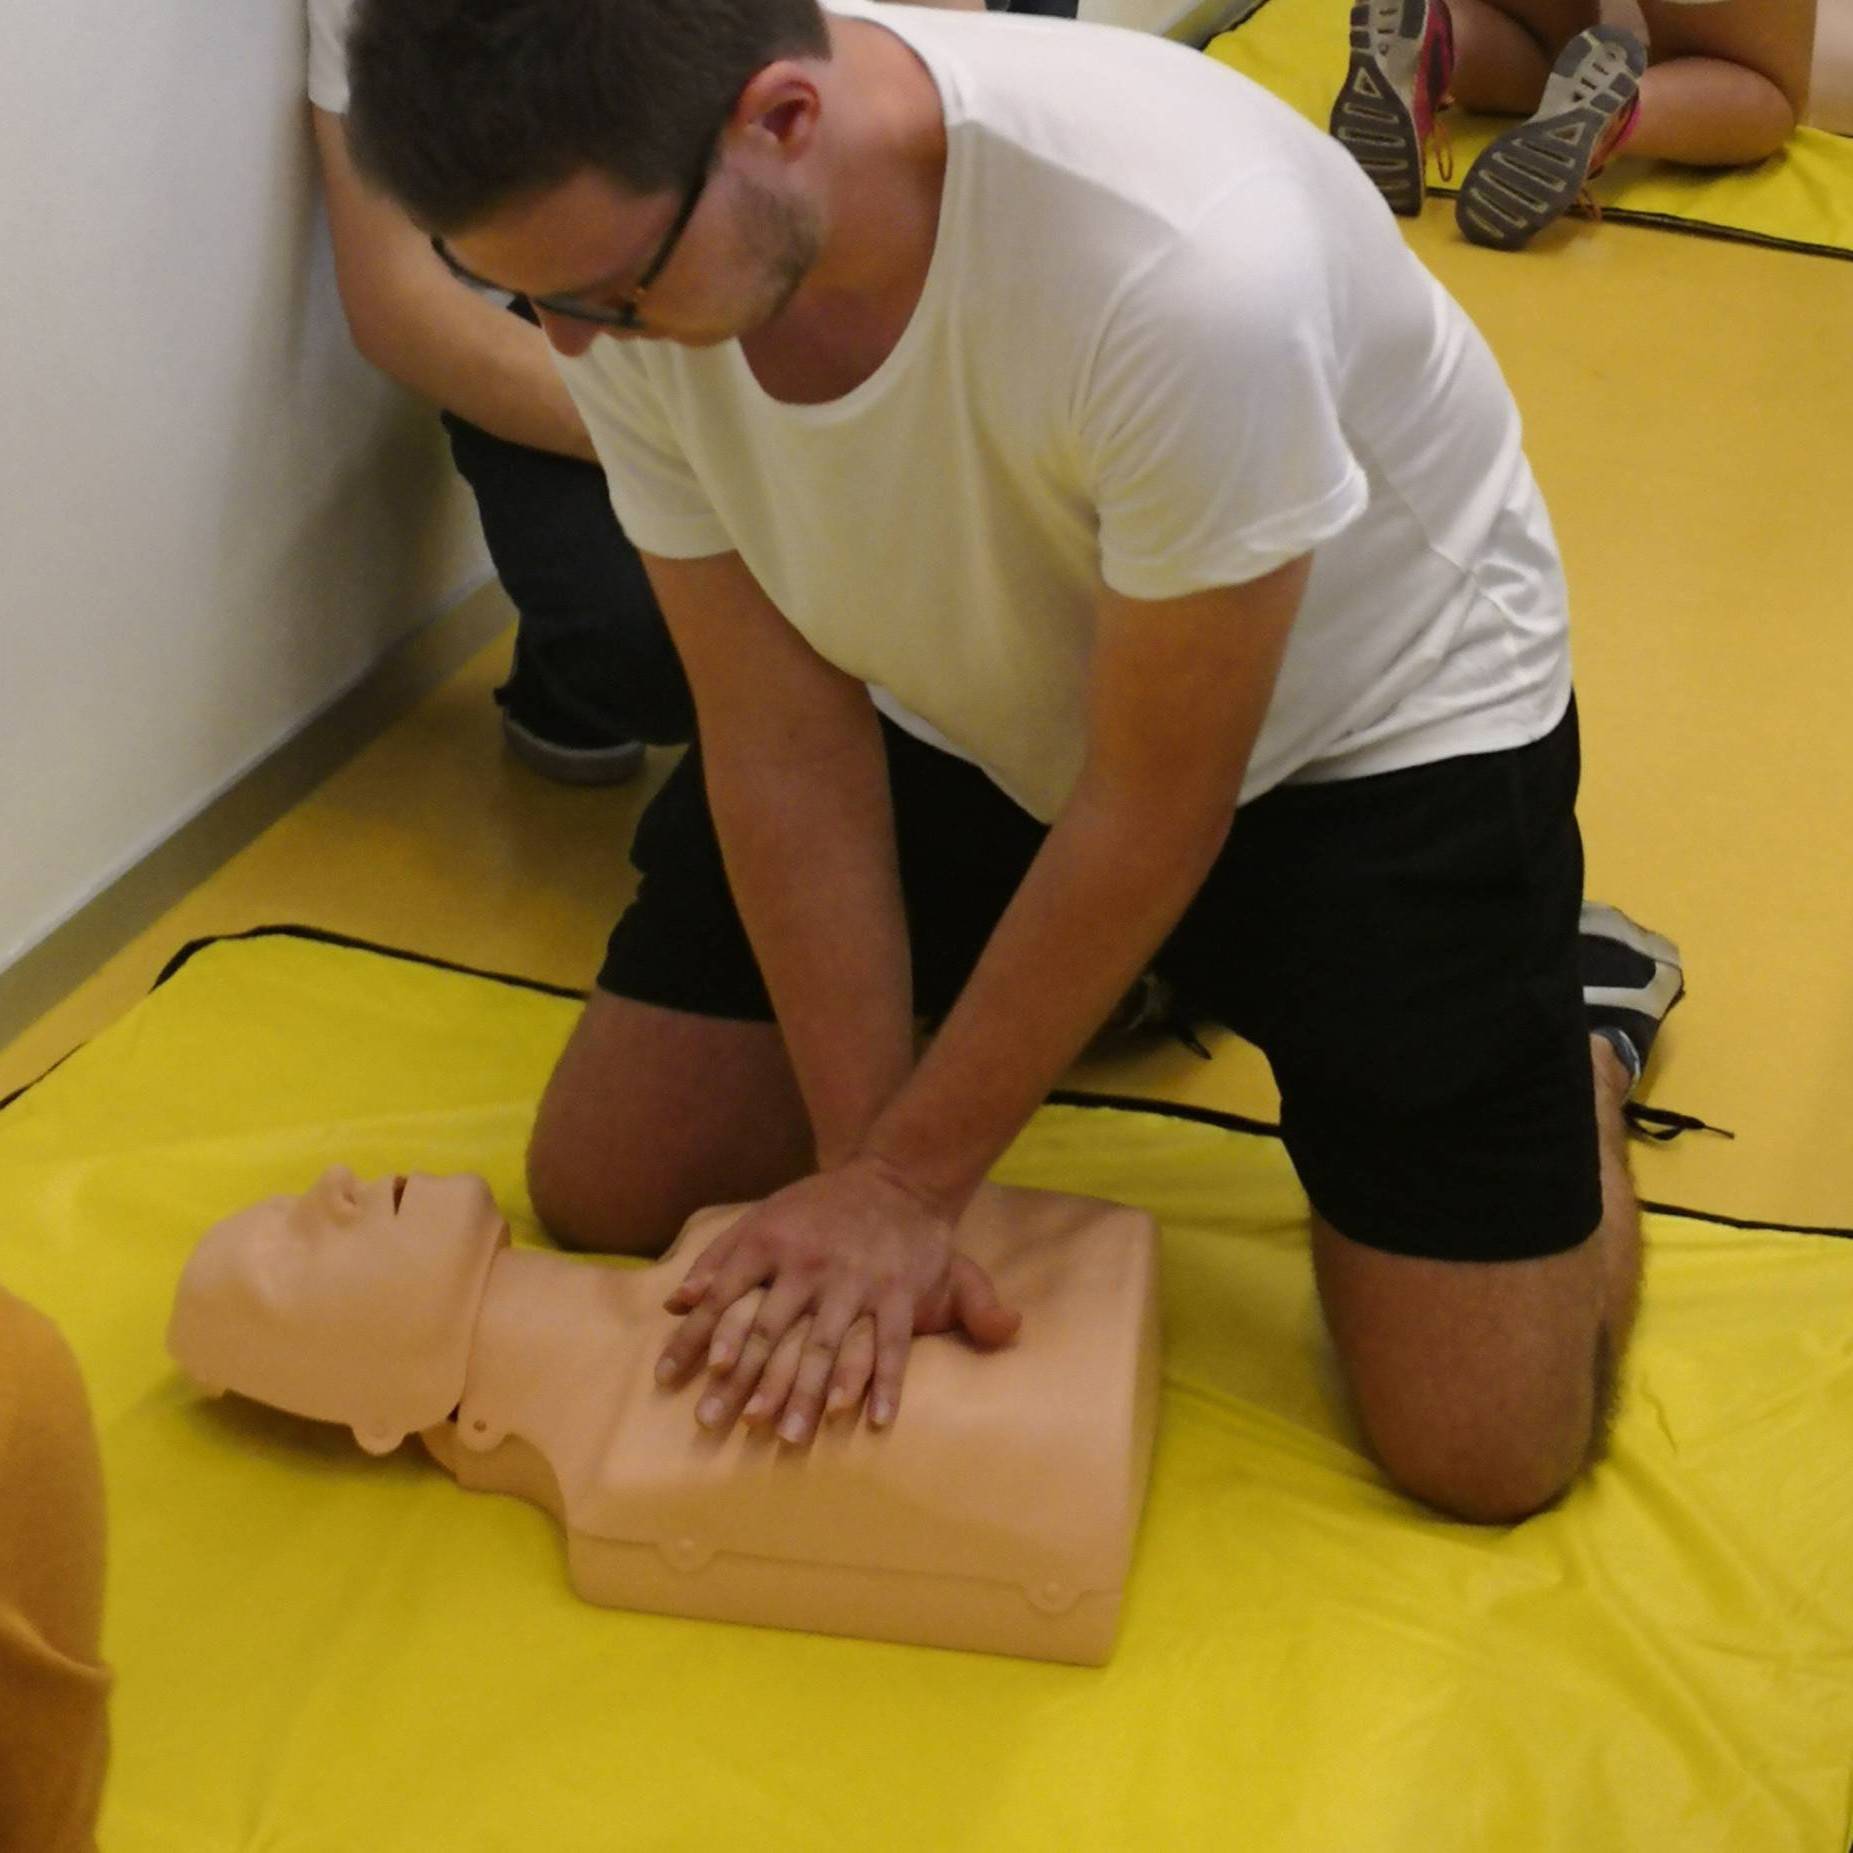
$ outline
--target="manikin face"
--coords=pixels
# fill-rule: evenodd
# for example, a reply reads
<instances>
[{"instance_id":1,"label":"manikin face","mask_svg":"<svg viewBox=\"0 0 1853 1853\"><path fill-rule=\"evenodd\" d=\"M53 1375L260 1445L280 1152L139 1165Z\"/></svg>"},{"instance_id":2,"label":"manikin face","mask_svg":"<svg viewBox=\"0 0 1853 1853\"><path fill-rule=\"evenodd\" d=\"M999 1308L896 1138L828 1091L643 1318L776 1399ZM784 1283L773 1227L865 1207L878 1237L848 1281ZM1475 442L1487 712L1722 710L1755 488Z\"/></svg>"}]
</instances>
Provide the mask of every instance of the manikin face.
<instances>
[{"instance_id":1,"label":"manikin face","mask_svg":"<svg viewBox=\"0 0 1853 1853\"><path fill-rule=\"evenodd\" d=\"M188 1374L211 1390L232 1389L279 1408L353 1426L365 1445L394 1445L406 1433L444 1418L460 1393L462 1366L489 1262L509 1234L484 1180L473 1176L386 1178L363 1184L347 1169L335 1166L301 1196L272 1198L226 1218L203 1237L182 1274L169 1331L169 1349Z\"/></svg>"}]
</instances>

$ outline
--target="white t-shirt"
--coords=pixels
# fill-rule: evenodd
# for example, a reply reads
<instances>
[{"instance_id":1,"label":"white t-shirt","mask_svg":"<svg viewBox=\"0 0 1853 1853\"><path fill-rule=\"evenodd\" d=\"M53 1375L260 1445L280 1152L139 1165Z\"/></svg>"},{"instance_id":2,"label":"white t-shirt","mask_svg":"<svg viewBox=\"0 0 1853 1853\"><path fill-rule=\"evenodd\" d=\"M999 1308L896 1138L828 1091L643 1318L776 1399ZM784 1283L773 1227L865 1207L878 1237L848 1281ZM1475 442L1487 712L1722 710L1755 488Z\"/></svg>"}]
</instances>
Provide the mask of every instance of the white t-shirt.
<instances>
[{"instance_id":1,"label":"white t-shirt","mask_svg":"<svg viewBox=\"0 0 1853 1853\"><path fill-rule=\"evenodd\" d=\"M350 100L345 40L355 0L308 0L309 49L307 90L311 103L334 114L346 114Z\"/></svg>"},{"instance_id":2,"label":"white t-shirt","mask_svg":"<svg viewBox=\"0 0 1853 1853\"><path fill-rule=\"evenodd\" d=\"M1391 214L1348 154L1259 87L1197 52L1117 28L852 2L834 10L878 22L912 46L935 79L946 115L948 154L936 247L920 301L895 350L855 391L821 406L780 404L761 390L739 348L602 340L561 368L605 465L619 522L644 551L689 559L736 549L776 606L826 659L868 682L902 723L970 758L1039 819L1056 815L1080 770L1096 573L1117 592L1148 601L1244 582L1315 549L1311 578L1242 794L1248 800L1283 780L1349 777L1530 742L1553 727L1570 700L1565 589L1550 523L1522 450L1517 410L1484 340L1403 243Z\"/></svg>"}]
</instances>

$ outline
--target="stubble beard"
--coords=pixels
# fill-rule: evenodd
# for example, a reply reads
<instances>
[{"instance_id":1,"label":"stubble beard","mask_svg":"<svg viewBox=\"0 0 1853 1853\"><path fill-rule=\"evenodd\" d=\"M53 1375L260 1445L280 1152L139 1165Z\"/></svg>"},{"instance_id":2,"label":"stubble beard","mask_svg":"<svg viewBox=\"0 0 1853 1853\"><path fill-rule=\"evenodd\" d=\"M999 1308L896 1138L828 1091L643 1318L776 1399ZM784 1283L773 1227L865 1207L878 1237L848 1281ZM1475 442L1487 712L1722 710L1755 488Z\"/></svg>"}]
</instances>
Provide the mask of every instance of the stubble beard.
<instances>
[{"instance_id":1,"label":"stubble beard","mask_svg":"<svg viewBox=\"0 0 1853 1853\"><path fill-rule=\"evenodd\" d=\"M743 245L762 281L749 310L741 316L740 335L748 334L776 320L789 305L819 260L823 239L814 209L747 181L741 216Z\"/></svg>"}]
</instances>

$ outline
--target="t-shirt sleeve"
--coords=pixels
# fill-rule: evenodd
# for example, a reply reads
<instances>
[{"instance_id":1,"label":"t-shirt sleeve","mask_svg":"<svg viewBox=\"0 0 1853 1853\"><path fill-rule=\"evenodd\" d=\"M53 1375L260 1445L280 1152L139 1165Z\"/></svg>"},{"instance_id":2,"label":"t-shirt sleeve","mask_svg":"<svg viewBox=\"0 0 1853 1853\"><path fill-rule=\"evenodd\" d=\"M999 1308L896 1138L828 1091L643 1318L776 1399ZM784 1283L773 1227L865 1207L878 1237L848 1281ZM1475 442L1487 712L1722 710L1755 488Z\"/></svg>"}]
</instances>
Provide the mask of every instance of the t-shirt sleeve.
<instances>
[{"instance_id":1,"label":"t-shirt sleeve","mask_svg":"<svg viewBox=\"0 0 1853 1853\"><path fill-rule=\"evenodd\" d=\"M639 352L602 339L580 356L561 360L560 371L585 423L606 476L612 507L625 533L639 550L668 558L703 558L734 550L735 545L696 476L663 403L662 387L648 376L648 364Z\"/></svg>"},{"instance_id":2,"label":"t-shirt sleeve","mask_svg":"<svg viewBox=\"0 0 1853 1853\"><path fill-rule=\"evenodd\" d=\"M346 41L354 0L308 0L308 64L307 91L311 103L334 114L346 114L350 95L347 67Z\"/></svg>"},{"instance_id":3,"label":"t-shirt sleeve","mask_svg":"<svg viewBox=\"0 0 1853 1853\"><path fill-rule=\"evenodd\" d=\"M1098 512L1101 576L1113 590L1138 600L1168 598L1256 579L1339 533L1362 513L1369 495L1365 475L1348 442L1341 417L1342 361L1338 332L1343 272L1323 248L1331 223L1292 176L1269 173L1236 188L1128 282L1111 308L1087 378L1078 426Z\"/></svg>"}]
</instances>

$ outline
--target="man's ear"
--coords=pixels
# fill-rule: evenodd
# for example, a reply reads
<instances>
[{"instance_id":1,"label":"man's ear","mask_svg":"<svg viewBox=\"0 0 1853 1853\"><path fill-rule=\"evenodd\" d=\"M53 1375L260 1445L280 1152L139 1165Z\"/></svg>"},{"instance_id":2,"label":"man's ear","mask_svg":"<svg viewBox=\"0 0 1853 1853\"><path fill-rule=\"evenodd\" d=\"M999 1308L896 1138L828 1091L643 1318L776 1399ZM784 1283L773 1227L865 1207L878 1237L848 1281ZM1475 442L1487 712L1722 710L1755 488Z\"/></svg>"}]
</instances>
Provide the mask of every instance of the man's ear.
<instances>
[{"instance_id":1,"label":"man's ear","mask_svg":"<svg viewBox=\"0 0 1853 1853\"><path fill-rule=\"evenodd\" d=\"M727 125L729 133L741 136L745 148L788 164L808 153L815 142L823 101L812 64L787 58L766 66L749 80L736 101Z\"/></svg>"}]
</instances>

